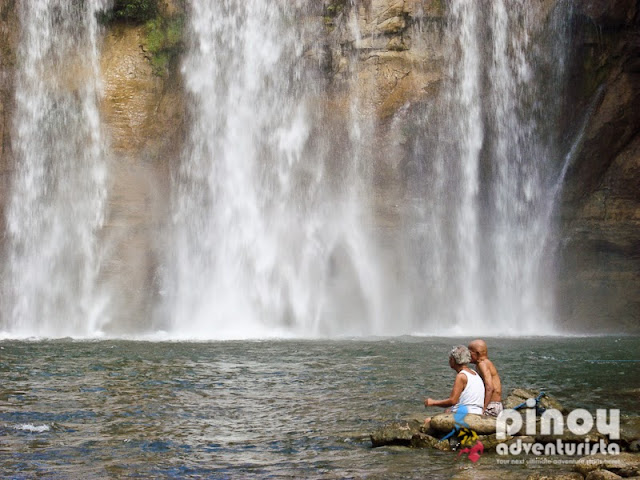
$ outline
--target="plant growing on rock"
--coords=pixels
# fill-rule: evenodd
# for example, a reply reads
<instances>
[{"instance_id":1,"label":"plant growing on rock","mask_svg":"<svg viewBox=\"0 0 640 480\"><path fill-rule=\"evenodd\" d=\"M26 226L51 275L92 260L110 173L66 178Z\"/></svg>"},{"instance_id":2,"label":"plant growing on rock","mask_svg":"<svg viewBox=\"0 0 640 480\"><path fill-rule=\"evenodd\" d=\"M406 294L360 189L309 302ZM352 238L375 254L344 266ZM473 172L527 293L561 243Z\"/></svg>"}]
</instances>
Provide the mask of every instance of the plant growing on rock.
<instances>
[{"instance_id":1,"label":"plant growing on rock","mask_svg":"<svg viewBox=\"0 0 640 480\"><path fill-rule=\"evenodd\" d=\"M343 13L347 5L347 0L333 0L326 4L325 3L323 15L325 25L331 28L333 28L335 25L336 18Z\"/></svg>"},{"instance_id":2,"label":"plant growing on rock","mask_svg":"<svg viewBox=\"0 0 640 480\"><path fill-rule=\"evenodd\" d=\"M185 21L183 16L178 16L167 18L161 16L157 16L153 19L148 21L145 26L146 30L146 49L151 55L151 62L155 74L163 76L166 73L170 63L179 53L182 47L183 34Z\"/></svg>"},{"instance_id":3,"label":"plant growing on rock","mask_svg":"<svg viewBox=\"0 0 640 480\"><path fill-rule=\"evenodd\" d=\"M169 15L165 8L161 8L157 0L116 0L110 9L99 14L100 22L106 25L111 23L122 22L138 25L144 25L145 38L143 44L143 48L146 53L155 74L161 76L166 75L171 62L179 53L182 47L183 33L185 21L184 14ZM184 6L181 2L182 9L184 12Z\"/></svg>"}]
</instances>

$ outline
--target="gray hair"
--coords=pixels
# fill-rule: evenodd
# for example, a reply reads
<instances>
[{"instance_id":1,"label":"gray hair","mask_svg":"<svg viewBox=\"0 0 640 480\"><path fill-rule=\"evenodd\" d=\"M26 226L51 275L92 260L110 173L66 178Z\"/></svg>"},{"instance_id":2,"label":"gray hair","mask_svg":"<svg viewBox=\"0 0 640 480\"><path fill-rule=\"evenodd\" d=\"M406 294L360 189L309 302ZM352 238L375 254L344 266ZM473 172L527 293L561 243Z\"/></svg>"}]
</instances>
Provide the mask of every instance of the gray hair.
<instances>
[{"instance_id":1,"label":"gray hair","mask_svg":"<svg viewBox=\"0 0 640 480\"><path fill-rule=\"evenodd\" d=\"M471 362L471 355L467 347L462 345L457 346L453 347L448 356L453 359L457 365L466 365Z\"/></svg>"}]
</instances>

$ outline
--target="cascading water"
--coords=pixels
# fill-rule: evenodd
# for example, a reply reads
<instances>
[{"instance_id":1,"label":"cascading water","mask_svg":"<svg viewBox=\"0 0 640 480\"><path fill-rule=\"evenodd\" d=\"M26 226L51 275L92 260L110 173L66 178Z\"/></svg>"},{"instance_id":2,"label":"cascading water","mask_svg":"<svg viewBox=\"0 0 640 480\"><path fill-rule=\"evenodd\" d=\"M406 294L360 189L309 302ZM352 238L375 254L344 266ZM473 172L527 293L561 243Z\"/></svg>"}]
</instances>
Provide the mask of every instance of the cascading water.
<instances>
[{"instance_id":1,"label":"cascading water","mask_svg":"<svg viewBox=\"0 0 640 480\"><path fill-rule=\"evenodd\" d=\"M428 227L418 236L423 253L422 269L419 275L428 294L419 308L425 319L420 327L424 332L502 334L547 334L552 332L553 306L553 274L548 256L553 247L553 226L550 220L552 189L559 156L557 135L548 127L555 124L559 114L558 101L553 98L562 84L562 29L558 28L545 39L536 21L536 13L530 2L502 0L487 3L464 0L450 2L447 31L448 68L439 108L429 118L437 118L438 124L436 145L425 186L420 189L425 205L418 216ZM560 1L552 15L566 19L567 9Z\"/></svg>"},{"instance_id":2,"label":"cascading water","mask_svg":"<svg viewBox=\"0 0 640 480\"><path fill-rule=\"evenodd\" d=\"M14 335L42 336L89 335L96 330L100 302L96 287L99 265L96 236L103 222L106 192L106 166L97 105L98 88L98 27L95 13L104 8L102 0L75 2L64 0L40 0L18 3L22 30L18 55L20 60L17 75L14 146L17 163L7 210L7 247L3 291L2 328Z\"/></svg>"},{"instance_id":3,"label":"cascading water","mask_svg":"<svg viewBox=\"0 0 640 480\"><path fill-rule=\"evenodd\" d=\"M182 70L191 100L191 137L174 181L173 231L165 285L167 329L171 336L227 338L280 335L357 334L376 333L375 267L367 253L367 240L360 226L359 182L354 135L343 137L339 127L330 128L318 106L324 83L312 73L303 48L311 37L298 17L305 7L292 2L275 2L268 0L241 0L221 2L198 0L191 5L191 45Z\"/></svg>"},{"instance_id":4,"label":"cascading water","mask_svg":"<svg viewBox=\"0 0 640 480\"><path fill-rule=\"evenodd\" d=\"M371 7L356 1L342 2L350 46L334 35L335 45L327 47L322 7L312 2L276 2L268 0L191 1L189 9L188 40L182 70L189 106L189 131L184 152L173 170L169 230L160 238L167 256L160 266L163 282L156 318L139 322L174 338L240 338L274 336L440 334L524 334L553 332L552 272L548 254L553 242L552 209L558 188L558 134L553 132L560 110L553 96L562 80L562 28L542 30L544 15L567 19L566 6L559 0L553 13L521 0L470 1L453 0L447 4L444 81L415 142L419 173L410 179L412 199L401 206L407 229L382 227L374 211L387 193L375 189L402 189L396 185L373 185L372 167L384 161L378 148L381 126L372 118L369 93L375 89L357 71L375 39L360 37L358 24ZM7 215L6 260L3 278L2 330L9 335L80 336L97 334L108 321L107 300L98 284L101 266L98 240L105 216L107 167L97 103L100 82L97 13L107 7L107 0L88 0L74 4L60 0L41 0L20 5L21 34L13 144L17 163ZM327 48L341 49L340 81L328 79L322 53ZM389 244L408 246L405 253L389 253ZM122 326L112 323L110 333L118 335ZM405 255L405 263L391 263Z\"/></svg>"},{"instance_id":5,"label":"cascading water","mask_svg":"<svg viewBox=\"0 0 640 480\"><path fill-rule=\"evenodd\" d=\"M548 251L549 218L545 211L549 206L546 199L551 184L545 185L545 170L553 159L547 143L537 130L537 120L531 98L539 98L540 93L529 62L531 21L524 1L513 4L503 1L492 2L493 61L490 71L491 83L495 85L489 97L492 108L489 118L492 122L494 139L488 150L494 166L492 191L491 240L494 247L495 266L493 284L496 294L487 305L489 318L498 320L498 328L511 331L548 332L552 316L549 294L550 271L545 271L544 251ZM512 25L519 28L514 34Z\"/></svg>"},{"instance_id":6,"label":"cascading water","mask_svg":"<svg viewBox=\"0 0 640 480\"><path fill-rule=\"evenodd\" d=\"M478 277L479 269L478 219L479 157L484 135L484 128L480 103L481 89L481 53L478 39L480 26L480 13L475 2L462 2L450 4L448 41L453 43L448 50L459 47L457 62L448 66L449 83L444 90L442 128L435 154L433 168L434 194L437 198L429 215L428 229L433 233L434 246L425 245L434 256L431 262L433 266L430 296L440 305L438 310L451 308L451 312L441 312L437 324L429 322L429 328L443 329L442 322L467 323L476 313L480 286ZM451 291L458 292L452 299Z\"/></svg>"}]
</instances>

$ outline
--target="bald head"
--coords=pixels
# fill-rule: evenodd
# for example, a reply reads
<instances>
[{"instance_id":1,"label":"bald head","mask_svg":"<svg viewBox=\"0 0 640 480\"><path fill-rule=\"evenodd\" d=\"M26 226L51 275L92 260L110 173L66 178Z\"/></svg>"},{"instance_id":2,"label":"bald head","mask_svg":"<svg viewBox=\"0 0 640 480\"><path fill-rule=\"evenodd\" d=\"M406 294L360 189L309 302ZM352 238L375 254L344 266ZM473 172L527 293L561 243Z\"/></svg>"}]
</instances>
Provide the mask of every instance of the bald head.
<instances>
[{"instance_id":1,"label":"bald head","mask_svg":"<svg viewBox=\"0 0 640 480\"><path fill-rule=\"evenodd\" d=\"M476 351L481 352L486 354L487 352L487 346L485 341L481 339L476 339L471 342L468 346L469 349L473 349L472 348Z\"/></svg>"},{"instance_id":2,"label":"bald head","mask_svg":"<svg viewBox=\"0 0 640 480\"><path fill-rule=\"evenodd\" d=\"M487 346L485 341L480 339L476 339L469 343L468 348L471 354L472 358L472 363L477 363L478 360L487 357Z\"/></svg>"}]
</instances>

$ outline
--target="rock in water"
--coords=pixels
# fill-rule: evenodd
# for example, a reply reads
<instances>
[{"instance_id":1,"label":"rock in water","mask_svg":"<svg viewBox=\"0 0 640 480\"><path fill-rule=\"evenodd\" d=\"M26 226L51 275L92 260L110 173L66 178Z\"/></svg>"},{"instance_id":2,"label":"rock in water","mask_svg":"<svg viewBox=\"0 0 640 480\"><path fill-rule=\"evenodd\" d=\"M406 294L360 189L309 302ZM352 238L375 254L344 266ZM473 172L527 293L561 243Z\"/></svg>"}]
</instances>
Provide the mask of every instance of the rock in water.
<instances>
[{"instance_id":1,"label":"rock in water","mask_svg":"<svg viewBox=\"0 0 640 480\"><path fill-rule=\"evenodd\" d=\"M596 454L581 458L576 463L574 469L585 477L596 470L607 471L626 477L634 477L640 475L640 455L631 453L621 453L617 455Z\"/></svg>"},{"instance_id":2,"label":"rock in water","mask_svg":"<svg viewBox=\"0 0 640 480\"><path fill-rule=\"evenodd\" d=\"M529 389L524 389L516 388L511 391L503 403L505 409L512 409L520 405L530 398L536 399L541 392L541 391ZM540 405L546 409L555 409L560 411L564 415L568 414L568 410L555 398L545 393L540 399Z\"/></svg>"},{"instance_id":3,"label":"rock in water","mask_svg":"<svg viewBox=\"0 0 640 480\"><path fill-rule=\"evenodd\" d=\"M424 433L418 433L414 434L411 440L410 446L414 448L432 448L437 449L443 451L450 451L451 447L449 442L445 440L440 440L440 439Z\"/></svg>"},{"instance_id":4,"label":"rock in water","mask_svg":"<svg viewBox=\"0 0 640 480\"><path fill-rule=\"evenodd\" d=\"M480 435L488 435L496 433L496 418L482 415L471 414L467 414L464 419L466 426ZM443 413L432 417L430 424L430 428L439 433L447 433L456 428L456 424L453 413Z\"/></svg>"},{"instance_id":5,"label":"rock in water","mask_svg":"<svg viewBox=\"0 0 640 480\"><path fill-rule=\"evenodd\" d=\"M623 444L627 446L632 451L636 452L640 450L640 417L629 417L620 419L620 438Z\"/></svg>"},{"instance_id":6,"label":"rock in water","mask_svg":"<svg viewBox=\"0 0 640 480\"><path fill-rule=\"evenodd\" d=\"M420 433L421 422L414 420L408 421L392 422L381 427L370 435L373 447L387 446L391 445L406 446L411 446L412 437Z\"/></svg>"},{"instance_id":7,"label":"rock in water","mask_svg":"<svg viewBox=\"0 0 640 480\"><path fill-rule=\"evenodd\" d=\"M444 451L450 451L451 449L449 442L440 440L440 439L426 433L422 422L415 420L391 422L381 427L370 435L373 447L390 446L403 446L415 448L432 448Z\"/></svg>"}]
</instances>

